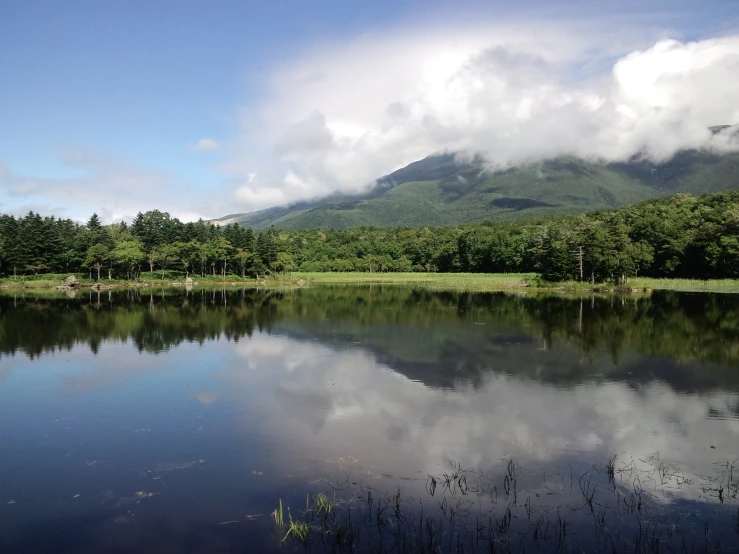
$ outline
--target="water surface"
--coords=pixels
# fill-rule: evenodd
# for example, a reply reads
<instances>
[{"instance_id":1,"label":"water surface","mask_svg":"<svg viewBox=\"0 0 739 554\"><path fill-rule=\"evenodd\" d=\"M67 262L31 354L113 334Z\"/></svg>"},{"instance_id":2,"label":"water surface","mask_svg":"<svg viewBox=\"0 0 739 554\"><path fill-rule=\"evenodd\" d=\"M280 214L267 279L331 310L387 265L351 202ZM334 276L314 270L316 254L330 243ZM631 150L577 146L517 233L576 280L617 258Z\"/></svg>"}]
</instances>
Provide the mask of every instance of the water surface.
<instances>
[{"instance_id":1,"label":"water surface","mask_svg":"<svg viewBox=\"0 0 739 554\"><path fill-rule=\"evenodd\" d=\"M544 551L731 551L739 541L734 467L739 457L739 296L656 292L650 297L587 296L575 298L536 295L439 293L400 287L323 287L291 290L157 290L84 292L71 297L30 292L0 296L0 547L2 552L112 552L403 551ZM272 513L281 501L295 521L307 521L311 528L306 547L275 526ZM315 498L323 493L337 505L328 518L316 512Z\"/></svg>"}]
</instances>

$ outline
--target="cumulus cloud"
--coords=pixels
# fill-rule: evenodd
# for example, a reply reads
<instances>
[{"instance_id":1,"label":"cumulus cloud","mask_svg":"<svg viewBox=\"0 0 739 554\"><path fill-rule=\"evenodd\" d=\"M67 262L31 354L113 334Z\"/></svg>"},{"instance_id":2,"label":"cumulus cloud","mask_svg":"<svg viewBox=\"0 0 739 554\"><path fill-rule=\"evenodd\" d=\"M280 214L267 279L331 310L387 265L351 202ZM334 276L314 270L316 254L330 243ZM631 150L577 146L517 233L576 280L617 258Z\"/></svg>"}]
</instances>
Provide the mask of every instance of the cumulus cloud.
<instances>
[{"instance_id":1,"label":"cumulus cloud","mask_svg":"<svg viewBox=\"0 0 739 554\"><path fill-rule=\"evenodd\" d=\"M481 386L474 389L461 382L452 390L433 389L394 372L362 348L336 349L283 336L257 334L233 347L236 355L247 362L228 364L221 375L234 389L255 390L255 381L268 380L257 388L271 392L250 397L254 410L263 415L264 433L273 436L291 435L294 446L335 458L347 454L345 437L362 438L351 442L351 453L368 467L376 463L380 473L407 474L410 468L423 475L435 473L451 459L469 468L486 470L488 465L513 455L519 464L552 463L576 455L584 464L603 461L617 452L622 460L633 460L639 470L650 472L653 455L694 473L693 480L659 498L664 501L705 497L700 476L712 474L713 463L724 461L722 453L710 447L717 444L734 444L739 436L739 421L731 418L710 419L708 413L731 413L736 403L733 392L718 391L697 395L682 395L659 381L636 388L624 383L589 383L561 390L553 385L490 372ZM274 455L275 460L291 458L287 455Z\"/></svg>"},{"instance_id":2,"label":"cumulus cloud","mask_svg":"<svg viewBox=\"0 0 739 554\"><path fill-rule=\"evenodd\" d=\"M211 138L201 138L193 147L194 150L199 151L216 151L220 149L220 144L215 140Z\"/></svg>"},{"instance_id":3,"label":"cumulus cloud","mask_svg":"<svg viewBox=\"0 0 739 554\"><path fill-rule=\"evenodd\" d=\"M445 28L403 29L359 37L341 44L330 44L283 64L273 72L266 101L243 110L241 121L242 136L226 168L241 181L235 192L236 200L249 209L325 195L330 190L357 191L380 176L437 151L482 152L493 169L567 154L613 162L639 154L656 161L668 160L677 150L688 148L738 149L726 134L712 135L708 126L739 122L739 107L734 100L739 86L739 35L691 42L620 35L592 22L587 24L527 25L471 26L462 33ZM257 172L260 178L247 183L246 174Z\"/></svg>"}]
</instances>

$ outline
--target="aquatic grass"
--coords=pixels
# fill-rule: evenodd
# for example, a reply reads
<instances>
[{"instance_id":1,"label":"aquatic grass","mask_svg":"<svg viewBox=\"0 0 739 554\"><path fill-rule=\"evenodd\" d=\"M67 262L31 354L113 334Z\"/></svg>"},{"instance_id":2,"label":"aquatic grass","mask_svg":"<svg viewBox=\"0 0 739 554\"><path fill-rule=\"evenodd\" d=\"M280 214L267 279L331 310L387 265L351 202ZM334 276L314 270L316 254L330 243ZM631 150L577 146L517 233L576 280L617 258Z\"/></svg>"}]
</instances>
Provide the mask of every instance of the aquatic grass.
<instances>
[{"instance_id":1,"label":"aquatic grass","mask_svg":"<svg viewBox=\"0 0 739 554\"><path fill-rule=\"evenodd\" d=\"M358 535L358 529L356 526L352 526L350 521L347 523L340 523L333 529L329 536L329 543L333 550L342 549L351 552L355 550L354 546Z\"/></svg>"},{"instance_id":2,"label":"aquatic grass","mask_svg":"<svg viewBox=\"0 0 739 554\"><path fill-rule=\"evenodd\" d=\"M321 493L316 498L315 503L315 507L317 512L320 516L325 517L330 516L333 512L335 508L336 504L335 499L333 500L330 499L325 495Z\"/></svg>"},{"instance_id":3,"label":"aquatic grass","mask_svg":"<svg viewBox=\"0 0 739 554\"><path fill-rule=\"evenodd\" d=\"M726 512L718 527L714 516L700 525L680 523L682 518L667 518L652 490L646 491L643 508L640 479L650 479L654 485L668 490L672 484L659 478L666 465L654 463L650 469L640 469L631 463L619 465L615 456L594 467L598 472L586 472L572 480L579 483L583 501L581 506L562 500L574 492L565 490L564 474L554 479L554 487L544 484L548 494L563 495L548 502L539 494L526 496L526 502L515 504L514 483L531 474L510 461L494 479L489 479L481 472L471 472L453 464L457 477L449 480L449 486L432 487L432 481L442 485L444 477L430 475L425 488L429 496L440 495L438 508L427 512L429 503L396 488L382 493L376 488L360 482L354 484L359 490L353 490L348 482L330 482L334 498L321 493L314 498L307 494L306 522L294 522L288 512L290 529L283 540L289 537L304 545L320 541L326 552L418 552L437 553L541 551L550 552L586 551L647 553L666 552L686 552L695 551L720 551L725 537L717 532L739 533L739 510ZM491 502L486 509L479 502L507 479L509 497L499 509ZM607 482L615 487L629 487L631 496L618 497L617 503L608 502L610 490L602 486ZM463 476L470 482L469 495L477 495L479 500L470 500L454 482ZM713 480L725 483L726 474L733 479L731 463L719 464L726 472ZM313 519L330 514L323 526L312 525ZM343 491L347 501L336 498L336 491ZM470 506L488 510L472 514ZM680 471L671 466L666 476Z\"/></svg>"},{"instance_id":4,"label":"aquatic grass","mask_svg":"<svg viewBox=\"0 0 739 554\"><path fill-rule=\"evenodd\" d=\"M605 466L605 470L609 480L609 482L613 482L615 478L615 466L617 455L615 455L610 459L609 459Z\"/></svg>"},{"instance_id":5,"label":"aquatic grass","mask_svg":"<svg viewBox=\"0 0 739 554\"><path fill-rule=\"evenodd\" d=\"M311 529L308 523L293 520L289 507L287 508L288 514L288 522L286 526L285 522L283 504L280 498L278 507L272 513L278 533L288 528L281 542L283 542L291 537L301 543L305 545L308 541Z\"/></svg>"},{"instance_id":6,"label":"aquatic grass","mask_svg":"<svg viewBox=\"0 0 739 554\"><path fill-rule=\"evenodd\" d=\"M309 523L294 521L288 507L288 514L289 522L286 535L282 540L282 543L290 537L305 545L308 543L309 535L311 529Z\"/></svg>"},{"instance_id":7,"label":"aquatic grass","mask_svg":"<svg viewBox=\"0 0 739 554\"><path fill-rule=\"evenodd\" d=\"M280 498L278 507L272 514L274 518L276 525L280 528L284 528L284 520L282 500Z\"/></svg>"},{"instance_id":8,"label":"aquatic grass","mask_svg":"<svg viewBox=\"0 0 739 554\"><path fill-rule=\"evenodd\" d=\"M583 496L585 506L586 504L594 515L594 509L593 500L595 496L597 489L597 485L593 485L591 491L592 478L589 473L585 473L579 480L580 489Z\"/></svg>"}]
</instances>

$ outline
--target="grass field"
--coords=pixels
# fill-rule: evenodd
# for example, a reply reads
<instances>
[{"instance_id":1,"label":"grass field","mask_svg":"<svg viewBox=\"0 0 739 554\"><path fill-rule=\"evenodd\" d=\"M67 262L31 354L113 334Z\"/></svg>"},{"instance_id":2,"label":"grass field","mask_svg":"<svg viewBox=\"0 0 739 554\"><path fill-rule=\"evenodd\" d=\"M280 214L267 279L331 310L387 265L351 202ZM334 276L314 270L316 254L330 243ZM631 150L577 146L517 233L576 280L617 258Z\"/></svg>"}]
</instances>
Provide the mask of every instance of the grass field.
<instances>
[{"instance_id":1,"label":"grass field","mask_svg":"<svg viewBox=\"0 0 739 554\"><path fill-rule=\"evenodd\" d=\"M427 288L437 289L460 290L502 290L526 287L529 280L535 278L537 274L485 274L451 273L353 273L313 273L297 272L292 274L291 278L295 280L302 280L316 284L326 283L343 284L387 284L410 285L422 285Z\"/></svg>"},{"instance_id":2,"label":"grass field","mask_svg":"<svg viewBox=\"0 0 739 554\"><path fill-rule=\"evenodd\" d=\"M194 281L202 286L228 285L259 286L279 286L335 284L358 285L383 284L390 285L412 285L437 290L493 291L527 289L531 291L566 291L583 292L595 290L601 292L619 292L614 285L600 284L593 286L588 283L573 281L562 283L540 283L536 273L506 274L434 273L379 273L329 272L321 273L295 272L285 275L276 275L260 281L229 274L224 281L220 276L193 276ZM633 290L670 290L683 291L739 293L739 280L703 280L681 279L630 278L622 291ZM62 284L68 274L47 274L35 276L11 277L0 279L0 287L8 289L51 289ZM147 285L164 286L183 283L185 274L177 271L166 271L163 276L161 272L143 273L139 281L101 279L101 285L111 284L122 287ZM88 287L96 283L86 275L76 274L83 287Z\"/></svg>"},{"instance_id":3,"label":"grass field","mask_svg":"<svg viewBox=\"0 0 739 554\"><path fill-rule=\"evenodd\" d=\"M627 279L627 283L620 287L607 283L597 283L593 286L590 282L571 281L556 283L539 283L539 290L597 291L602 292L631 292L655 290L669 290L691 292L712 292L739 293L739 280L726 279L716 280L685 279L675 278L660 278L632 277ZM531 286L536 286L533 282Z\"/></svg>"},{"instance_id":4,"label":"grass field","mask_svg":"<svg viewBox=\"0 0 739 554\"><path fill-rule=\"evenodd\" d=\"M697 292L716 292L739 293L739 280L726 279L720 280L675 279L653 278L630 278L627 286L644 289L661 290L694 291Z\"/></svg>"},{"instance_id":5,"label":"grass field","mask_svg":"<svg viewBox=\"0 0 739 554\"><path fill-rule=\"evenodd\" d=\"M417 273L329 273L293 273L291 278L304 280L316 284L326 283L343 284L405 284L422 285L426 288L435 289L486 291L517 289L528 287L532 290L546 290L551 291L564 290L589 291L594 289L600 291L617 290L616 286L602 283L593 286L589 283L574 281L563 283L540 284L537 288L537 273L518 274ZM630 278L623 289L692 291L699 292L716 292L739 293L739 280L712 280L649 278Z\"/></svg>"}]
</instances>

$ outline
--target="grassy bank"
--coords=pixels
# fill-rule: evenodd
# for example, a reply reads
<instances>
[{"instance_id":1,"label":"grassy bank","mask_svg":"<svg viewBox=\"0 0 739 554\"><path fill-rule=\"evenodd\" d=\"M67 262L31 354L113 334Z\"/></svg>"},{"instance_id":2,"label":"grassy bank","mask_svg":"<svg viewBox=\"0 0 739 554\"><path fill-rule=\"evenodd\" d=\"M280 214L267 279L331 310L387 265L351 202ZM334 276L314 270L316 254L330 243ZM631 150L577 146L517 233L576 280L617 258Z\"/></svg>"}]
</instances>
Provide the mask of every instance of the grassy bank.
<instances>
[{"instance_id":1,"label":"grassy bank","mask_svg":"<svg viewBox=\"0 0 739 554\"><path fill-rule=\"evenodd\" d=\"M629 279L628 286L639 288L646 288L654 290L671 290L684 291L707 292L716 292L739 293L739 280L726 279L712 280L682 279L637 278Z\"/></svg>"},{"instance_id":2,"label":"grassy bank","mask_svg":"<svg viewBox=\"0 0 739 554\"><path fill-rule=\"evenodd\" d=\"M739 280L724 279L714 280L684 279L632 277L621 287L612 284L602 283L593 285L587 282L571 281L560 283L550 283L540 284L539 288L551 290L559 290L613 292L635 292L655 290L669 290L689 292L710 292L739 293Z\"/></svg>"},{"instance_id":3,"label":"grassy bank","mask_svg":"<svg viewBox=\"0 0 739 554\"><path fill-rule=\"evenodd\" d=\"M542 283L536 274L421 273L299 272L276 275L263 279L245 278L235 275L227 275L225 279L220 275L192 276L197 285L277 286L334 284L361 285L381 284L422 286L429 289L444 290L489 291L512 290L573 291L625 292L651 290L664 290L739 293L739 280L714 280L631 278L621 290L610 284L592 284L575 281L560 283ZM100 284L122 287L145 286L170 286L184 283L185 273L173 271L144 273L138 281L101 279ZM63 284L67 274L14 277L0 279L0 287L8 289L51 289ZM75 274L82 287L90 287L96 283L86 275Z\"/></svg>"},{"instance_id":4,"label":"grassy bank","mask_svg":"<svg viewBox=\"0 0 739 554\"><path fill-rule=\"evenodd\" d=\"M422 285L427 288L435 289L483 291L488 290L495 290L518 289L527 287L537 274L496 274L452 273L372 273L350 272L334 272L316 273L296 272L291 274L291 278L295 280L301 280L315 284L387 284L410 285Z\"/></svg>"},{"instance_id":5,"label":"grassy bank","mask_svg":"<svg viewBox=\"0 0 739 554\"><path fill-rule=\"evenodd\" d=\"M739 280L710 280L655 278L629 278L627 283L620 289L612 284L599 283L595 285L585 282L573 281L561 283L539 283L538 275L533 273L511 274L439 273L341 273L337 272L315 273L296 272L291 274L291 279L304 281L314 284L393 284L422 285L427 288L436 289L482 291L490 291L526 288L539 290L610 291L676 290L681 291L739 293Z\"/></svg>"},{"instance_id":6,"label":"grassy bank","mask_svg":"<svg viewBox=\"0 0 739 554\"><path fill-rule=\"evenodd\" d=\"M63 285L66 278L72 275L77 279L80 287L84 288L91 287L98 282L95 278L91 278L86 274L44 274L40 275L10 277L0 279L0 288L13 289L31 289L55 288ZM152 273L142 273L139 279L134 280L122 279L108 279L103 276L98 283L104 286L113 285L119 287L152 286L167 286L175 284L184 284L186 277L185 272L173 271L156 271ZM232 283L251 284L264 283L253 278L242 278L236 275L227 275L225 279L220 275L207 275L203 277L195 274L191 279L200 284L217 284Z\"/></svg>"},{"instance_id":7,"label":"grassy bank","mask_svg":"<svg viewBox=\"0 0 739 554\"><path fill-rule=\"evenodd\" d=\"M324 284L372 284L421 285L428 289L446 290L492 291L525 288L537 276L534 274L476 274L446 273L347 273L340 272L317 273L293 272L295 273L275 275L259 280L228 274L224 280L221 276L193 276L194 282L200 285L287 286L291 285ZM184 283L185 277L184 273L168 271L163 274L161 272L145 273L137 281L100 279L101 285L130 286L165 286ZM46 275L0 279L0 288L34 289L53 288L61 285L68 275ZM83 288L92 286L97 282L85 275L75 275Z\"/></svg>"}]
</instances>

